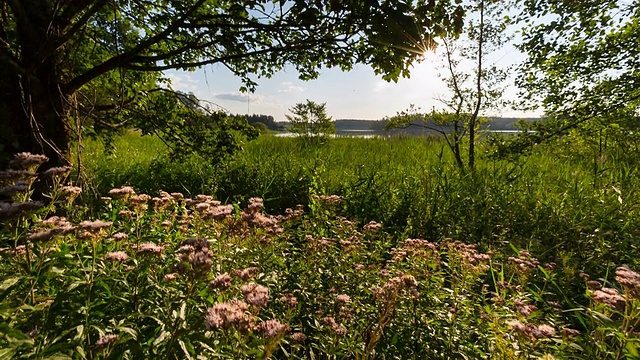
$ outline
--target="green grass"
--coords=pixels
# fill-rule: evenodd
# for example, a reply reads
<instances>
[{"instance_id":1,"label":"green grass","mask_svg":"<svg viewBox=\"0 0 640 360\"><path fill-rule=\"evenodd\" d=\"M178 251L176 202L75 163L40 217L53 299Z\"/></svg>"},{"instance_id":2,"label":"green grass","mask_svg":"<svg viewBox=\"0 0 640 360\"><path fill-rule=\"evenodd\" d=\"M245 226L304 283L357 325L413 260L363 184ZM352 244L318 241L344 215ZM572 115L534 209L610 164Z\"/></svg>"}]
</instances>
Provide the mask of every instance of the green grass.
<instances>
[{"instance_id":1,"label":"green grass","mask_svg":"<svg viewBox=\"0 0 640 360\"><path fill-rule=\"evenodd\" d=\"M449 237L481 245L484 250L508 249L512 245L533 250L545 260L563 264L571 273L585 269L603 273L616 263L636 263L639 253L635 242L640 236L638 185L635 179L639 169L629 154L612 144L606 150L606 161L597 147L560 140L555 146L539 147L528 157L515 162L491 159L484 153L491 150L481 143L477 170L474 174L458 172L444 142L438 139L413 137L382 139L336 138L318 146L311 146L297 139L265 136L246 144L244 150L222 166L213 167L204 159L192 157L181 163L168 159L161 143L154 138L128 134L116 140L114 154L105 156L98 143L87 143L85 167L90 176L89 181L100 195L117 186L132 185L139 191L155 195L159 190L183 192L189 197L199 193L213 194L220 201L244 204L249 197L262 197L269 211L279 213L300 203L306 205L311 194L338 194L345 198L344 214L364 222L378 220L400 240L404 237L417 237L436 240Z\"/></svg>"},{"instance_id":2,"label":"green grass","mask_svg":"<svg viewBox=\"0 0 640 360\"><path fill-rule=\"evenodd\" d=\"M111 188L127 184L161 199L138 196L89 203L95 194L85 192L74 203L57 179L48 204L32 203L19 212L5 202L0 210L0 358L211 358L218 355L229 358L488 358L515 359L548 358L604 359L638 358L639 345L637 328L640 315L640 282L637 240L640 234L637 160L625 144L616 142L604 148L563 138L551 146L536 147L532 155L515 162L492 160L484 155L486 143L481 143L477 172L458 172L440 140L420 138L366 139L335 139L313 148L298 140L263 136L222 166L216 167L195 156L183 162L171 160L158 140L131 133L115 140L115 153L106 154L99 143L87 143L86 179L96 194L106 195ZM220 204L202 196L193 201L158 191L180 191L192 197L203 191L231 205L224 220L212 215ZM224 325L215 315L240 304L247 307L233 323ZM276 218L260 211L253 196L263 196L268 210L290 215ZM303 202L306 214L287 212L283 208ZM326 203L319 194L341 194L338 204ZM18 190L13 199L17 204L28 199L30 191ZM291 330L264 331L277 321ZM370 219L382 222L382 230L367 224ZM245 277L241 269L257 268ZM304 333L307 339L299 343L297 333Z\"/></svg>"}]
</instances>

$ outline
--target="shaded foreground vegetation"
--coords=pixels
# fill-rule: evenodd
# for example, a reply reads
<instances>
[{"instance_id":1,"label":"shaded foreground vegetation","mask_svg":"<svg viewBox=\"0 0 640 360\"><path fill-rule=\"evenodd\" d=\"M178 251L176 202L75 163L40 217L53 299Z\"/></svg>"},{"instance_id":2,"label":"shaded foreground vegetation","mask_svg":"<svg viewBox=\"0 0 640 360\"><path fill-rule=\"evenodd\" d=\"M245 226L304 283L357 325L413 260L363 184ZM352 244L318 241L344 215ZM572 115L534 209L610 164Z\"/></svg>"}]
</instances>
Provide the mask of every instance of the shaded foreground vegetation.
<instances>
[{"instance_id":1,"label":"shaded foreground vegetation","mask_svg":"<svg viewBox=\"0 0 640 360\"><path fill-rule=\"evenodd\" d=\"M19 358L213 358L317 357L322 358L637 358L640 293L636 243L638 236L636 167L624 148L610 147L595 154L589 144L574 144L563 153L540 148L524 163L483 159L474 175L454 172L439 143L416 138L383 140L339 139L315 148L291 139L264 138L249 146L229 164L215 168L196 158L182 164L162 159L162 146L151 139L127 136L128 149L116 141L117 151L110 157L99 156L99 147L89 148L85 165L93 190L62 186L69 168L39 175L53 177L52 204L29 203L29 173L3 172L4 194L13 197L15 206L2 202L0 313L0 355ZM34 172L38 162L15 159L14 168L24 165ZM92 192L110 195L92 203ZM124 183L155 196L138 195Z\"/></svg>"}]
</instances>

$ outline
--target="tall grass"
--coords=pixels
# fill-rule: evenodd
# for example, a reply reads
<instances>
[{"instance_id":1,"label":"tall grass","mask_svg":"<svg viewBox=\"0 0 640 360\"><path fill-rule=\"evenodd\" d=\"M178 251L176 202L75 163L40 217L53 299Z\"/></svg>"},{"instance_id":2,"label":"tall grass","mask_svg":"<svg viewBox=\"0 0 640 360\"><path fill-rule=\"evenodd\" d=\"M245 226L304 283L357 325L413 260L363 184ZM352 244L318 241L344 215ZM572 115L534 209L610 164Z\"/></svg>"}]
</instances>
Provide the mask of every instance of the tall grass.
<instances>
[{"instance_id":1,"label":"tall grass","mask_svg":"<svg viewBox=\"0 0 640 360\"><path fill-rule=\"evenodd\" d=\"M601 149L574 145L565 139L553 146L536 148L529 157L514 161L495 160L483 155L491 150L482 145L476 173L458 171L443 142L436 138L411 137L383 139L337 138L318 146L312 146L297 139L265 136L247 144L244 150L223 166L213 167L206 160L192 157L182 164L169 159L158 140L129 134L118 140L115 153L105 157L98 143L87 144L86 170L94 176L88 180L99 193L106 193L110 188L127 184L152 194L160 190L212 194L221 201L243 204L251 196L263 197L267 210L280 213L297 204L307 204L311 194L339 194L345 198L345 214L361 221L378 220L400 240L406 237L417 237L435 240L450 237L481 245L482 250L505 250L511 246L530 249L543 260L557 262L571 275L585 269L603 274L616 263L636 264L639 255L636 242L640 235L638 184L634 176L638 171L637 162L615 147L607 157ZM135 150L144 155L136 161L130 161Z\"/></svg>"}]
</instances>

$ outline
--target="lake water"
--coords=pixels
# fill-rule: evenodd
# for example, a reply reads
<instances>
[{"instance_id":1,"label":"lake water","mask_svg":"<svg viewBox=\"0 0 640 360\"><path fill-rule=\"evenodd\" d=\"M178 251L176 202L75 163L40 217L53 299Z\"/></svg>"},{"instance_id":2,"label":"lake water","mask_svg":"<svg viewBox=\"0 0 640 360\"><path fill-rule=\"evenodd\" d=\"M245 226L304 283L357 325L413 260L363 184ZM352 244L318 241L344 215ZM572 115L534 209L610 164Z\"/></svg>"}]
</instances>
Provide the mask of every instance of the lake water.
<instances>
[{"instance_id":1,"label":"lake water","mask_svg":"<svg viewBox=\"0 0 640 360\"><path fill-rule=\"evenodd\" d=\"M341 131L336 134L328 135L331 137L350 137L367 138L386 137L398 135L415 136L420 136L415 134L395 133L389 133L384 131L368 130L361 130L356 129L352 130L347 130ZM519 133L521 130L489 130L488 132L497 134L501 133L508 134L512 134ZM279 137L297 137L299 134L288 132L280 132L273 135ZM438 135L437 133L427 135ZM482 130L481 132L487 132Z\"/></svg>"}]
</instances>

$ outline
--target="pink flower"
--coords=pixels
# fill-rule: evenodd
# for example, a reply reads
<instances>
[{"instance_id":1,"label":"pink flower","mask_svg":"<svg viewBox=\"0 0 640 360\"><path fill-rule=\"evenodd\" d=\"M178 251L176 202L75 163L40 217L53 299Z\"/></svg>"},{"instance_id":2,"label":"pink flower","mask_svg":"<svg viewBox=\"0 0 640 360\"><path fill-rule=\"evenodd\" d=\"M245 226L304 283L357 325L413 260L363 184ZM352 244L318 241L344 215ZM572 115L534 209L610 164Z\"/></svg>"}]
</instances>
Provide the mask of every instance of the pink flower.
<instances>
[{"instance_id":1,"label":"pink flower","mask_svg":"<svg viewBox=\"0 0 640 360\"><path fill-rule=\"evenodd\" d=\"M125 199L134 194L135 194L134 188L129 186L125 186L120 188L110 190L108 193L110 197L117 199Z\"/></svg>"},{"instance_id":2,"label":"pink flower","mask_svg":"<svg viewBox=\"0 0 640 360\"><path fill-rule=\"evenodd\" d=\"M136 253L139 254L160 254L164 251L164 247L156 244L152 242L145 242L136 247Z\"/></svg>"},{"instance_id":3,"label":"pink flower","mask_svg":"<svg viewBox=\"0 0 640 360\"><path fill-rule=\"evenodd\" d=\"M109 252L105 254L105 259L108 260L119 262L123 262L127 260L128 256L125 252L121 251L117 251L113 252Z\"/></svg>"},{"instance_id":4,"label":"pink flower","mask_svg":"<svg viewBox=\"0 0 640 360\"><path fill-rule=\"evenodd\" d=\"M245 301L249 304L257 306L262 307L266 306L269 298L268 293L268 288L252 282L248 284L242 286L241 290L245 299Z\"/></svg>"},{"instance_id":5,"label":"pink flower","mask_svg":"<svg viewBox=\"0 0 640 360\"><path fill-rule=\"evenodd\" d=\"M209 309L205 314L205 324L207 328L216 330L219 329L227 329L231 327L235 327L241 329L247 329L250 323L250 318L246 312L248 308L247 304L236 299L234 299L229 302L218 303L213 307Z\"/></svg>"},{"instance_id":6,"label":"pink flower","mask_svg":"<svg viewBox=\"0 0 640 360\"><path fill-rule=\"evenodd\" d=\"M221 289L225 289L231 286L231 277L226 273L225 273L218 276L212 281L210 282L209 286L215 288Z\"/></svg>"},{"instance_id":7,"label":"pink flower","mask_svg":"<svg viewBox=\"0 0 640 360\"><path fill-rule=\"evenodd\" d=\"M269 339L274 338L283 333L289 330L289 326L281 323L275 319L269 319L271 320L264 321L259 323L256 328L257 332L263 335L264 337Z\"/></svg>"},{"instance_id":8,"label":"pink flower","mask_svg":"<svg viewBox=\"0 0 640 360\"><path fill-rule=\"evenodd\" d=\"M38 155L32 154L28 152L23 152L15 155L13 159L9 162L10 166L19 168L26 169L39 166L39 165L44 163L50 159L44 155Z\"/></svg>"},{"instance_id":9,"label":"pink flower","mask_svg":"<svg viewBox=\"0 0 640 360\"><path fill-rule=\"evenodd\" d=\"M83 230L94 233L106 228L110 227L114 223L110 222L104 222L100 220L97 220L93 221L85 221L81 222L79 226Z\"/></svg>"},{"instance_id":10,"label":"pink flower","mask_svg":"<svg viewBox=\"0 0 640 360\"><path fill-rule=\"evenodd\" d=\"M100 349L104 348L118 340L118 335L112 334L107 334L99 339L96 343L96 348Z\"/></svg>"},{"instance_id":11,"label":"pink flower","mask_svg":"<svg viewBox=\"0 0 640 360\"><path fill-rule=\"evenodd\" d=\"M305 334L300 332L296 332L296 333L291 334L290 339L291 337L291 341L299 343L304 342L302 341L306 340L306 336Z\"/></svg>"}]
</instances>

